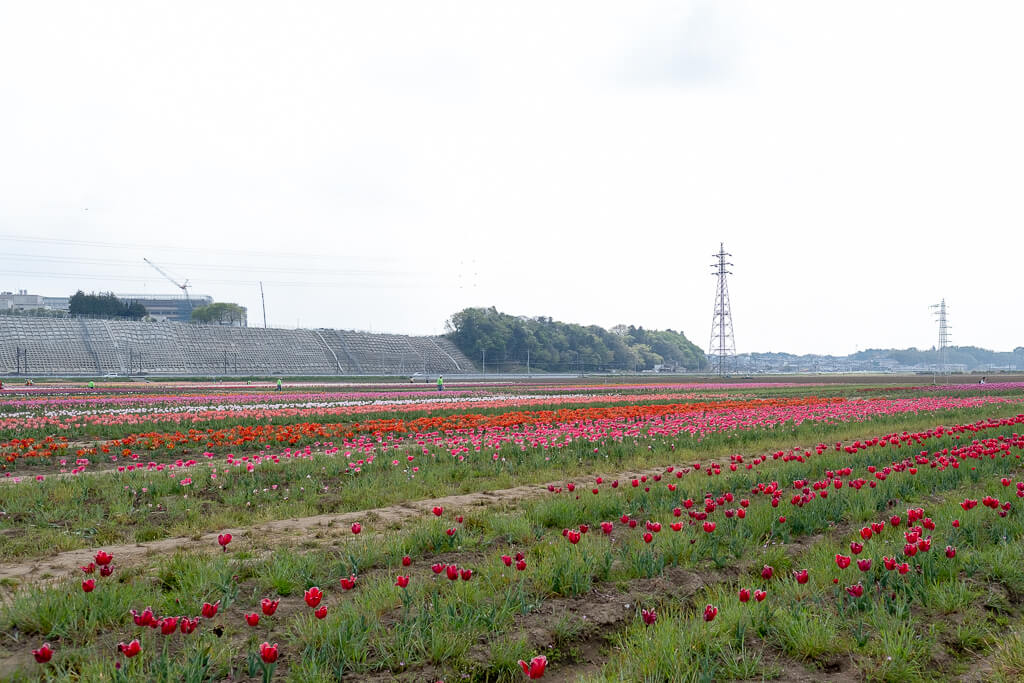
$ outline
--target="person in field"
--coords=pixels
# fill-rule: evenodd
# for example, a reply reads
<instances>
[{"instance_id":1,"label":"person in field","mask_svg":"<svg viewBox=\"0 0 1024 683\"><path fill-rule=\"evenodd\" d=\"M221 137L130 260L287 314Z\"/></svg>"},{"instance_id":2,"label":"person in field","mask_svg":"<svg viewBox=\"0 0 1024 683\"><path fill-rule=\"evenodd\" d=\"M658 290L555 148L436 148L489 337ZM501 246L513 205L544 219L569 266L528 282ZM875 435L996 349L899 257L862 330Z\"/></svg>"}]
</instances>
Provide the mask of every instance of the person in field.
<instances>
[{"instance_id":1,"label":"person in field","mask_svg":"<svg viewBox=\"0 0 1024 683\"><path fill-rule=\"evenodd\" d=\"M444 389L444 383L443 376L439 376L437 380L437 388L439 392L443 391Z\"/></svg>"},{"instance_id":2,"label":"person in field","mask_svg":"<svg viewBox=\"0 0 1024 683\"><path fill-rule=\"evenodd\" d=\"M282 380L280 377L277 381L276 386L276 391L283 391Z\"/></svg>"}]
</instances>

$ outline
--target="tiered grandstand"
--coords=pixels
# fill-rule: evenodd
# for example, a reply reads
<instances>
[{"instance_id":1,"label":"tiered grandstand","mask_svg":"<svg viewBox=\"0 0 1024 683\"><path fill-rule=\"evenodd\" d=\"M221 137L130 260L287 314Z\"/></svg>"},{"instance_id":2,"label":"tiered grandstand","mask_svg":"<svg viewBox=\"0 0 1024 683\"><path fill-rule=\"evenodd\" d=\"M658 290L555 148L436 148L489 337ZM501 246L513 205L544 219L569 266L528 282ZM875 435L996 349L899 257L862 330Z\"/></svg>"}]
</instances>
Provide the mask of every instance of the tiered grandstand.
<instances>
[{"instance_id":1,"label":"tiered grandstand","mask_svg":"<svg viewBox=\"0 0 1024 683\"><path fill-rule=\"evenodd\" d=\"M227 327L166 322L149 322L10 316L0 316L0 375L57 376L149 375L186 376L262 376L273 375L304 376L442 374L474 372L472 364L447 338L438 336L419 337L326 329L299 329L295 330Z\"/></svg>"}]
</instances>

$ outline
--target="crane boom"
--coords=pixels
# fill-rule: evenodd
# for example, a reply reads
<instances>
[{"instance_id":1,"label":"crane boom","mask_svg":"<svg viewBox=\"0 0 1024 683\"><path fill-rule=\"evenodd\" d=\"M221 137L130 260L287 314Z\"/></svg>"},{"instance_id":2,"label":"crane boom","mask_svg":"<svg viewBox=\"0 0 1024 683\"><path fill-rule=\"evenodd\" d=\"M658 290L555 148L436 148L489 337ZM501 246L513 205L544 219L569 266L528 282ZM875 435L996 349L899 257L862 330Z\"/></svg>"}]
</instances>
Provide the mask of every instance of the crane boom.
<instances>
[{"instance_id":1,"label":"crane boom","mask_svg":"<svg viewBox=\"0 0 1024 683\"><path fill-rule=\"evenodd\" d=\"M147 258L143 257L143 260L152 267L165 278L177 287L183 291L190 309L192 309L192 304L188 292L189 282L187 278L183 283L179 283L154 263Z\"/></svg>"}]
</instances>

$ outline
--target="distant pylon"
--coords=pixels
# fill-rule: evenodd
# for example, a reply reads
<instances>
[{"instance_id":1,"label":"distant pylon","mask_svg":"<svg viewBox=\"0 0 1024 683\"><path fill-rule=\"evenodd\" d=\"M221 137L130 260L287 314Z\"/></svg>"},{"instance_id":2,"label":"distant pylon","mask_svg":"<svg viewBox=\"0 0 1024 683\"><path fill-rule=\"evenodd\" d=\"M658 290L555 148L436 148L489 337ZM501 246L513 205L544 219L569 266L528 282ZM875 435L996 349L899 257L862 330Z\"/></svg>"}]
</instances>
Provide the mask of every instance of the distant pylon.
<instances>
[{"instance_id":1,"label":"distant pylon","mask_svg":"<svg viewBox=\"0 0 1024 683\"><path fill-rule=\"evenodd\" d=\"M712 266L712 274L718 278L712 327L708 354L712 361L712 367L720 376L725 374L729 371L736 352L731 313L726 276L733 273L727 269L734 264L726 261L726 257L731 257L731 254L724 252L724 244L720 242L720 250L717 254L713 255L716 259Z\"/></svg>"},{"instance_id":2,"label":"distant pylon","mask_svg":"<svg viewBox=\"0 0 1024 683\"><path fill-rule=\"evenodd\" d=\"M936 310L932 313L937 316L939 328L938 347L938 370L940 374L948 374L947 367L947 363L948 355L947 350L951 336L949 331L951 328L948 324L947 311L947 307L944 297L940 303L929 307Z\"/></svg>"}]
</instances>

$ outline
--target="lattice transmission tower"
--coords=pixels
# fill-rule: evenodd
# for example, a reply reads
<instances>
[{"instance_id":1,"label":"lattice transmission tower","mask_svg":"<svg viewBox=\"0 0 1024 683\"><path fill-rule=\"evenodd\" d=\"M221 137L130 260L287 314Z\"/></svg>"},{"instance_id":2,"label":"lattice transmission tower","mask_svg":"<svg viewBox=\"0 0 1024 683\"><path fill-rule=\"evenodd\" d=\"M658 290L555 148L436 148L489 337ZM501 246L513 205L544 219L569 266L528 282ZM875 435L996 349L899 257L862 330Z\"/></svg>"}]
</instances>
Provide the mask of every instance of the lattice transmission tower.
<instances>
[{"instance_id":1,"label":"lattice transmission tower","mask_svg":"<svg viewBox=\"0 0 1024 683\"><path fill-rule=\"evenodd\" d=\"M732 255L724 251L724 244L720 242L720 250L717 254L713 255L716 260L712 266L712 274L717 277L717 287L708 356L712 359L712 366L719 376L725 375L730 369L736 354L733 326L726 276L732 274L728 269L734 264L725 260Z\"/></svg>"},{"instance_id":2,"label":"lattice transmission tower","mask_svg":"<svg viewBox=\"0 0 1024 683\"><path fill-rule=\"evenodd\" d=\"M947 311L947 307L944 297L940 303L930 306L930 308L935 309L933 313L937 318L939 328L938 343L937 349L938 353L938 372L943 375L948 375L947 362L948 364L948 348L951 335L949 331L952 327L948 325Z\"/></svg>"}]
</instances>

